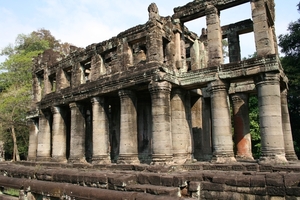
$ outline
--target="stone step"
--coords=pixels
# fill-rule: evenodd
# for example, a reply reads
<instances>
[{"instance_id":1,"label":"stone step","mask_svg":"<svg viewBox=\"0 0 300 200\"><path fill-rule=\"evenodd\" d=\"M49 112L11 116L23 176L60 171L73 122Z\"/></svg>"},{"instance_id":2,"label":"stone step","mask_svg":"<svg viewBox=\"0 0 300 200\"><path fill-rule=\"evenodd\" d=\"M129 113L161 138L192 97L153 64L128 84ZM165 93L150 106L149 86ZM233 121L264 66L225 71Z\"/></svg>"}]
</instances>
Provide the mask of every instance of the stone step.
<instances>
[{"instance_id":1,"label":"stone step","mask_svg":"<svg viewBox=\"0 0 300 200\"><path fill-rule=\"evenodd\" d=\"M174 187L168 187L160 186L145 184L132 184L134 185L130 185L126 186L126 191L140 192L145 193L150 193L148 194L163 196L179 197L183 196L181 194L180 188Z\"/></svg>"}]
</instances>

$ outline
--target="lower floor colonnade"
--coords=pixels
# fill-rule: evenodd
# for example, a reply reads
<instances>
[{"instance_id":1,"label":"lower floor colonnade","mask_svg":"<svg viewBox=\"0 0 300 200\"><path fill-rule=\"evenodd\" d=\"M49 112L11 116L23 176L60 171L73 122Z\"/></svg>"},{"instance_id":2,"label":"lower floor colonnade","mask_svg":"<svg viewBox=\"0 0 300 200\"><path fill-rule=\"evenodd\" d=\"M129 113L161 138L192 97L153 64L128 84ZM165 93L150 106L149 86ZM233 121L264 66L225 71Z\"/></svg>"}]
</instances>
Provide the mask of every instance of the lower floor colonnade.
<instances>
[{"instance_id":1,"label":"lower floor colonnade","mask_svg":"<svg viewBox=\"0 0 300 200\"><path fill-rule=\"evenodd\" d=\"M217 163L235 162L241 160L253 160L251 145L249 110L249 91L229 93L229 82L217 80L208 84L206 88L190 89L182 88L167 81L151 81L148 85L148 89L140 90L133 88L122 89L114 93L93 97L63 105L56 105L39 111L39 115L31 119L30 138L29 143L28 160L39 161L103 164L117 163L122 164L138 164L142 163L163 164L181 164L204 160L210 160ZM284 162L297 159L293 146L286 99L286 89L281 87L278 74L266 73L255 78L255 83L259 112L261 140L261 153L260 162ZM232 106L232 117L230 110Z\"/></svg>"}]
</instances>

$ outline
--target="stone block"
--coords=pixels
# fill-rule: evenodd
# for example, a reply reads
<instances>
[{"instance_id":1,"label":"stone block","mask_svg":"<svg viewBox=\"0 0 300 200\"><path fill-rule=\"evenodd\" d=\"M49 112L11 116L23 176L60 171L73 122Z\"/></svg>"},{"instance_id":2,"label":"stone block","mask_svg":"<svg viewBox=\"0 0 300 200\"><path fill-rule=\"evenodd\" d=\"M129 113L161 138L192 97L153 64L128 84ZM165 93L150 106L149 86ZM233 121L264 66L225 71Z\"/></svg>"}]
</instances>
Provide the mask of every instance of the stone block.
<instances>
[{"instance_id":1,"label":"stone block","mask_svg":"<svg viewBox=\"0 0 300 200\"><path fill-rule=\"evenodd\" d=\"M249 187L237 187L237 193L241 193L250 194L251 192L251 188Z\"/></svg>"},{"instance_id":2,"label":"stone block","mask_svg":"<svg viewBox=\"0 0 300 200\"><path fill-rule=\"evenodd\" d=\"M245 166L244 166L240 164L235 164L233 165L232 166L232 170L237 171L244 171L245 170Z\"/></svg>"},{"instance_id":3,"label":"stone block","mask_svg":"<svg viewBox=\"0 0 300 200\"><path fill-rule=\"evenodd\" d=\"M176 187L180 187L187 186L188 184L188 180L186 176L182 174L183 175L175 175L173 179L173 185Z\"/></svg>"},{"instance_id":4,"label":"stone block","mask_svg":"<svg viewBox=\"0 0 300 200\"><path fill-rule=\"evenodd\" d=\"M161 184L162 186L166 186L170 187L173 186L174 181L174 177L170 175L165 175L161 176Z\"/></svg>"},{"instance_id":5,"label":"stone block","mask_svg":"<svg viewBox=\"0 0 300 200\"><path fill-rule=\"evenodd\" d=\"M263 175L253 175L252 177L251 175L250 183L251 187L265 187L266 183L265 176Z\"/></svg>"},{"instance_id":6,"label":"stone block","mask_svg":"<svg viewBox=\"0 0 300 200\"><path fill-rule=\"evenodd\" d=\"M237 186L240 187L250 187L250 178L252 177L248 176L237 176L237 180L236 178L237 182Z\"/></svg>"},{"instance_id":7,"label":"stone block","mask_svg":"<svg viewBox=\"0 0 300 200\"><path fill-rule=\"evenodd\" d=\"M215 176L214 176L212 180L213 183L217 183L229 185L233 186L237 186L237 177L234 175L224 174L220 174Z\"/></svg>"},{"instance_id":8,"label":"stone block","mask_svg":"<svg viewBox=\"0 0 300 200\"><path fill-rule=\"evenodd\" d=\"M161 175L156 173L142 173L144 172L137 174L137 179L138 183L143 184L162 185L161 184Z\"/></svg>"},{"instance_id":9,"label":"stone block","mask_svg":"<svg viewBox=\"0 0 300 200\"><path fill-rule=\"evenodd\" d=\"M213 177L217 174L215 174L211 172L207 172L203 173L203 181L210 181L210 183L213 179Z\"/></svg>"},{"instance_id":10,"label":"stone block","mask_svg":"<svg viewBox=\"0 0 300 200\"><path fill-rule=\"evenodd\" d=\"M265 187L251 187L250 189L250 193L255 195L259 195L264 196L267 194L267 191Z\"/></svg>"},{"instance_id":11,"label":"stone block","mask_svg":"<svg viewBox=\"0 0 300 200\"><path fill-rule=\"evenodd\" d=\"M284 187L284 183L283 176L281 174L275 173L269 173L271 174L266 174L266 185L269 186Z\"/></svg>"},{"instance_id":12,"label":"stone block","mask_svg":"<svg viewBox=\"0 0 300 200\"><path fill-rule=\"evenodd\" d=\"M135 200L155 200L153 199L158 200L179 200L182 198L173 196L160 195L162 196L149 194L141 193L137 193L135 197Z\"/></svg>"},{"instance_id":13,"label":"stone block","mask_svg":"<svg viewBox=\"0 0 300 200\"><path fill-rule=\"evenodd\" d=\"M293 196L285 196L285 200L298 200L298 198Z\"/></svg>"},{"instance_id":14,"label":"stone block","mask_svg":"<svg viewBox=\"0 0 300 200\"><path fill-rule=\"evenodd\" d=\"M136 179L137 181L136 175L131 174L121 175L121 176L118 174L112 174L108 175L108 183L111 185L119 187L124 187L129 184L133 184L137 182Z\"/></svg>"},{"instance_id":15,"label":"stone block","mask_svg":"<svg viewBox=\"0 0 300 200\"><path fill-rule=\"evenodd\" d=\"M190 181L203 181L203 174L202 172L198 173L200 172L189 172L186 176L187 180Z\"/></svg>"},{"instance_id":16,"label":"stone block","mask_svg":"<svg viewBox=\"0 0 300 200\"><path fill-rule=\"evenodd\" d=\"M285 196L285 188L283 187L267 186L266 188L267 192L268 195L271 196Z\"/></svg>"},{"instance_id":17,"label":"stone block","mask_svg":"<svg viewBox=\"0 0 300 200\"><path fill-rule=\"evenodd\" d=\"M300 187L287 187L286 190L286 195L287 195L293 196L300 197Z\"/></svg>"},{"instance_id":18,"label":"stone block","mask_svg":"<svg viewBox=\"0 0 300 200\"><path fill-rule=\"evenodd\" d=\"M288 173L290 174L285 174L284 177L285 187L299 186L300 184L300 174L298 173Z\"/></svg>"},{"instance_id":19,"label":"stone block","mask_svg":"<svg viewBox=\"0 0 300 200\"><path fill-rule=\"evenodd\" d=\"M259 171L264 172L272 172L273 171L273 167L270 165L259 165Z\"/></svg>"},{"instance_id":20,"label":"stone block","mask_svg":"<svg viewBox=\"0 0 300 200\"><path fill-rule=\"evenodd\" d=\"M151 194L160 195L165 195L177 197L179 196L179 189L174 187L169 187L155 186L151 185L146 188L146 192Z\"/></svg>"},{"instance_id":21,"label":"stone block","mask_svg":"<svg viewBox=\"0 0 300 200\"><path fill-rule=\"evenodd\" d=\"M198 192L199 191L201 187L200 188L201 184L200 182L190 181L188 187L189 191L192 192Z\"/></svg>"},{"instance_id":22,"label":"stone block","mask_svg":"<svg viewBox=\"0 0 300 200\"><path fill-rule=\"evenodd\" d=\"M216 170L226 171L230 171L232 168L233 167L229 165L217 164L216 165ZM223 119L219 119L222 120L223 123Z\"/></svg>"},{"instance_id":23,"label":"stone block","mask_svg":"<svg viewBox=\"0 0 300 200\"><path fill-rule=\"evenodd\" d=\"M89 174L84 177L84 180L85 182L94 183L107 184L108 180L107 181L107 176L106 174L98 173L92 173L94 174Z\"/></svg>"},{"instance_id":24,"label":"stone block","mask_svg":"<svg viewBox=\"0 0 300 200\"><path fill-rule=\"evenodd\" d=\"M223 191L224 189L224 185L222 184L213 183L209 182L202 182L201 187L202 190L215 191Z\"/></svg>"}]
</instances>

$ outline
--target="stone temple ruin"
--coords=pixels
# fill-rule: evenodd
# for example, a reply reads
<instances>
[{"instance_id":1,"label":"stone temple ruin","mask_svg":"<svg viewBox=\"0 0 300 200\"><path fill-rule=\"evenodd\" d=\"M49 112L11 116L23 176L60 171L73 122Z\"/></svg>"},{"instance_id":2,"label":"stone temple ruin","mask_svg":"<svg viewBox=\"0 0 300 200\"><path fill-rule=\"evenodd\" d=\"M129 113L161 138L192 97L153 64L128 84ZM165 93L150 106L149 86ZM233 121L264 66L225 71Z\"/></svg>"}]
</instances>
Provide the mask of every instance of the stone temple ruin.
<instances>
[{"instance_id":1,"label":"stone temple ruin","mask_svg":"<svg viewBox=\"0 0 300 200\"><path fill-rule=\"evenodd\" d=\"M33 98L32 109L28 117L31 123L28 160L41 162L50 161L62 163L121 164L182 164L206 160L218 163L234 162L238 160L252 160L248 102L249 95L256 95L258 99L261 139L261 163L285 163L291 160L297 160L294 149L287 105L287 80L279 60L274 23L274 0L195 0L181 7L174 8L174 15L166 17L160 16L157 6L153 3L148 7L149 19L146 23L129 29L106 41L90 45L84 49L74 48L66 58L61 59L59 53L52 50L47 50L34 60L33 73ZM253 18L220 27L220 11L250 2ZM241 61L239 34L254 32L257 57ZM205 18L207 26L203 29L200 37L188 30L184 23L199 18ZM229 55L229 64L223 64L222 41L225 37L228 41Z\"/></svg>"}]
</instances>

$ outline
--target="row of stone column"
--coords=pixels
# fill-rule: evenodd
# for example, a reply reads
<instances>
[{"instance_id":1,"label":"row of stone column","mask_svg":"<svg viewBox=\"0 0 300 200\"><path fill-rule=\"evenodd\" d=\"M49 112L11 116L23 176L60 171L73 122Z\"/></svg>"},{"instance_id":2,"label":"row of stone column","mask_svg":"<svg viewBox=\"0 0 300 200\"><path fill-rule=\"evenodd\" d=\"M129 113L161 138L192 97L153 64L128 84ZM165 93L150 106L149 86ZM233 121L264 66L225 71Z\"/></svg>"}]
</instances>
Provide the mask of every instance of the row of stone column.
<instances>
[{"instance_id":1,"label":"row of stone column","mask_svg":"<svg viewBox=\"0 0 300 200\"><path fill-rule=\"evenodd\" d=\"M178 161L183 162L192 158L191 131L188 120L183 90L179 89L174 89L171 101L171 84L168 82L151 82L149 88L152 100L152 159L154 163L167 163L172 161L174 156ZM58 105L51 108L52 114L52 120L50 120L50 113L41 111L38 120L31 130L28 160L67 162L67 134L66 113L65 108L61 109ZM120 90L118 94L120 98L121 106L120 121L120 138L118 163L135 164L139 164L138 153L137 102L136 93L131 90ZM110 163L109 122L104 97L94 97L91 99L92 109L92 131L93 151L92 162L95 163L105 164ZM85 116L83 107L79 102L69 103L70 113L70 150L68 161L74 163L80 163L85 162L85 135L86 131Z\"/></svg>"},{"instance_id":2,"label":"row of stone column","mask_svg":"<svg viewBox=\"0 0 300 200\"><path fill-rule=\"evenodd\" d=\"M191 119L191 112L196 117L195 112L187 102L191 101L182 89L176 88L171 89L171 84L165 81L157 82L152 81L149 86L152 101L152 163L168 163L173 162L180 164L193 159L193 140L191 127L196 120ZM286 158L290 160L297 159L294 151L286 100L286 91L280 92L279 74L263 74L255 79L259 105L261 141L261 161L274 162L286 162ZM231 117L227 86L225 82L220 80L209 83L211 106L211 117L213 160L220 163L235 161L232 137ZM52 107L53 117L52 127L48 115L42 112L39 118L39 132L36 140L30 139L29 158L36 158L41 161L48 160L63 162L67 162L67 139L66 135L67 130L64 111L58 107ZM131 90L120 90L118 94L121 102L120 125L120 138L118 163L139 164L138 150L137 107L137 100L136 93ZM90 100L92 104L93 150L92 162L104 164L110 163L109 123L104 97L95 97ZM252 159L248 104L248 94L232 94L235 137L238 158ZM71 111L70 134L70 149L69 162L85 162L85 118L81 104L72 102L69 106ZM37 135L37 128L32 128L31 135ZM37 148L37 155L33 154Z\"/></svg>"},{"instance_id":3,"label":"row of stone column","mask_svg":"<svg viewBox=\"0 0 300 200\"><path fill-rule=\"evenodd\" d=\"M294 150L292 135L287 104L287 90L285 89L281 91L280 86L280 79L279 74L263 74L255 78L258 96L259 118L261 138L261 153L260 162L283 162L295 160L298 160ZM252 159L251 144L250 126L248 101L249 99L249 95L245 93L236 93L231 96L233 107L234 130L237 153L236 157L242 159Z\"/></svg>"}]
</instances>

